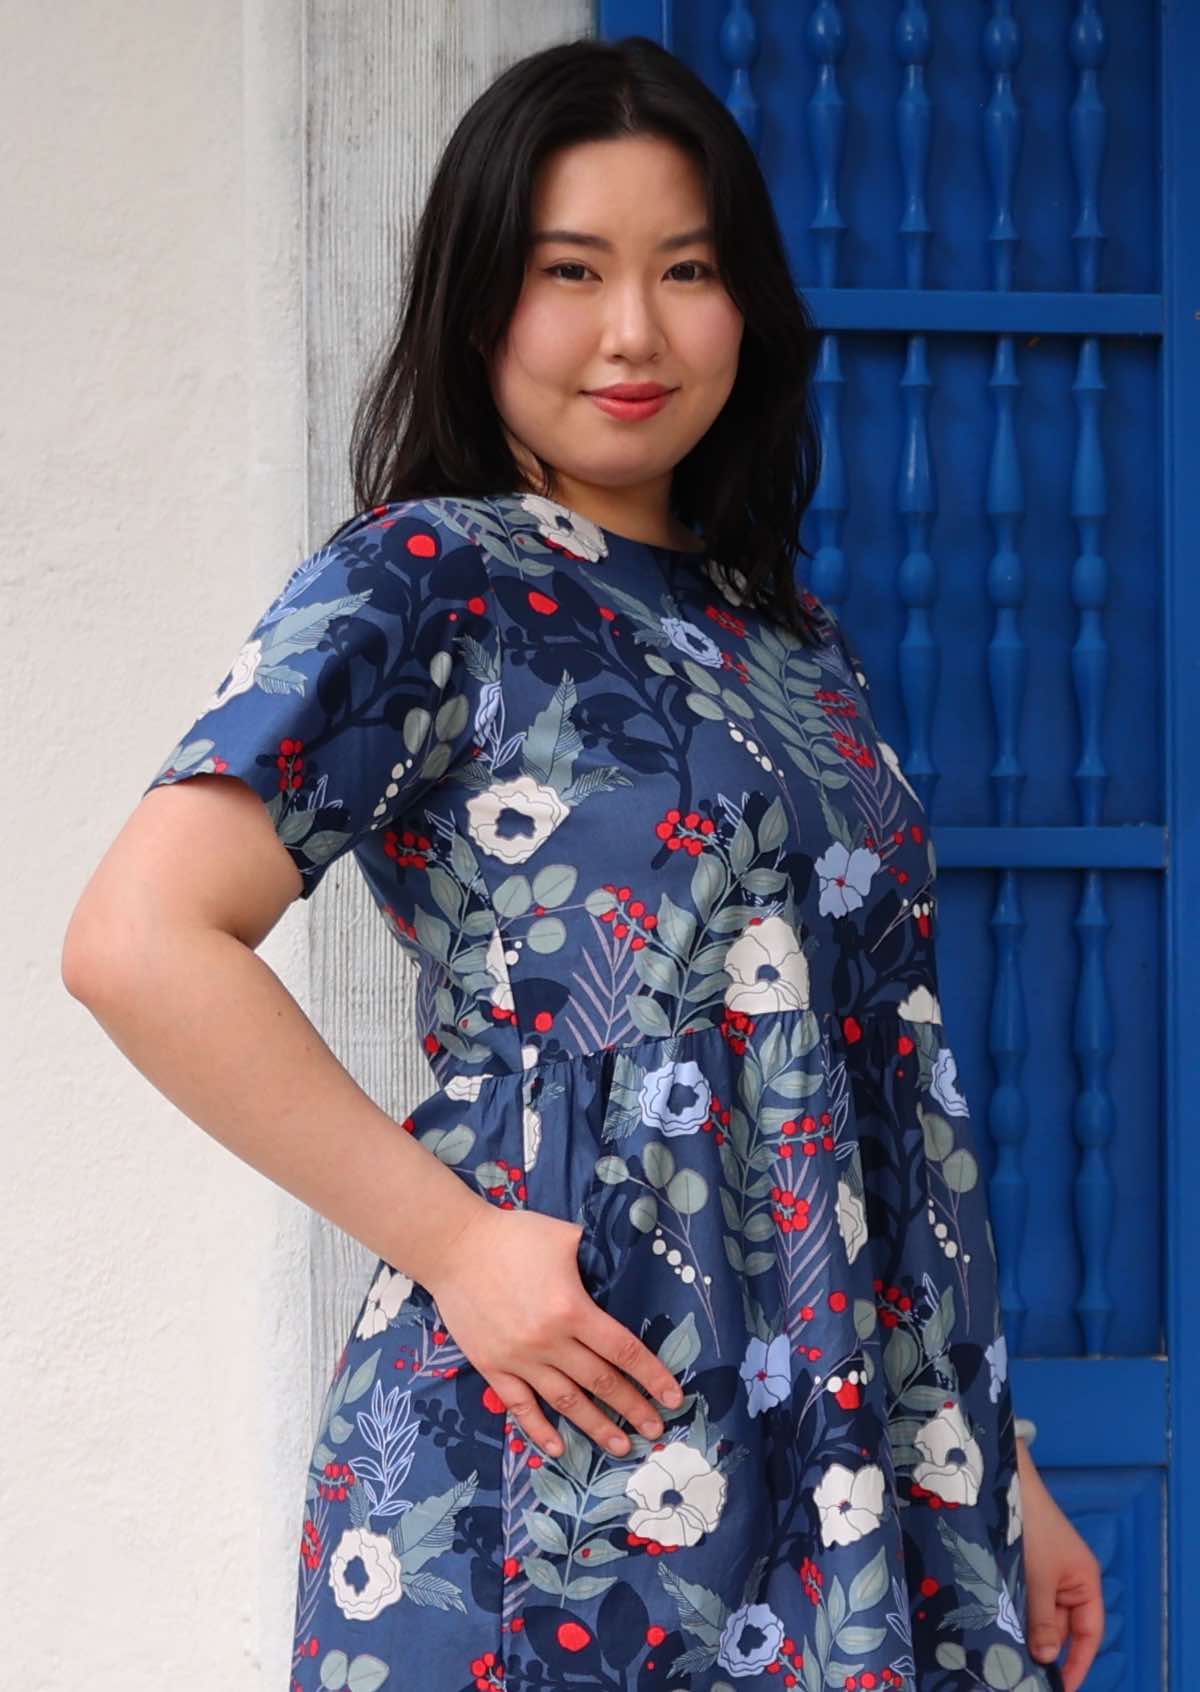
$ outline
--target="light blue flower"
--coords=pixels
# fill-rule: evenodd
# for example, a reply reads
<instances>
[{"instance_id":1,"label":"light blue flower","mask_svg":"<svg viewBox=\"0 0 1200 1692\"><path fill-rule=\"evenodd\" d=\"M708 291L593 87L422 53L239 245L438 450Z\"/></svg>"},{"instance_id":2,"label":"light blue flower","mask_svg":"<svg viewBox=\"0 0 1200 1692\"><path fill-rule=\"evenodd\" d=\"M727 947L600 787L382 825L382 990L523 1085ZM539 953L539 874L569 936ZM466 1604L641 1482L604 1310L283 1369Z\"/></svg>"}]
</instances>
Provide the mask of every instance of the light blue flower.
<instances>
[{"instance_id":1,"label":"light blue flower","mask_svg":"<svg viewBox=\"0 0 1200 1692\"><path fill-rule=\"evenodd\" d=\"M666 1137L696 1133L708 1117L711 1101L711 1087L694 1060L668 1062L645 1076L638 1096L643 1124L655 1127Z\"/></svg>"},{"instance_id":2,"label":"light blue flower","mask_svg":"<svg viewBox=\"0 0 1200 1692\"><path fill-rule=\"evenodd\" d=\"M747 1387L749 1414L754 1416L786 1399L791 1392L790 1345L787 1333L781 1333L767 1343L757 1337L750 1337L744 1359L740 1367L740 1375Z\"/></svg>"},{"instance_id":3,"label":"light blue flower","mask_svg":"<svg viewBox=\"0 0 1200 1692\"><path fill-rule=\"evenodd\" d=\"M1002 1333L986 1347L985 1354L991 1370L991 1377L989 1385L989 1396L992 1402L997 1403L1002 1385L1007 1377L1008 1366L1007 1353L1007 1337Z\"/></svg>"},{"instance_id":4,"label":"light blue flower","mask_svg":"<svg viewBox=\"0 0 1200 1692\"><path fill-rule=\"evenodd\" d=\"M851 853L841 841L833 841L815 864L821 883L819 914L842 916L862 906L873 876L882 861L874 851L859 846Z\"/></svg>"},{"instance_id":5,"label":"light blue flower","mask_svg":"<svg viewBox=\"0 0 1200 1692\"><path fill-rule=\"evenodd\" d=\"M967 1116L969 1112L968 1104L957 1085L957 1064L953 1051L947 1045L938 1049L933 1068L929 1091L946 1115Z\"/></svg>"},{"instance_id":6,"label":"light blue flower","mask_svg":"<svg viewBox=\"0 0 1200 1692\"><path fill-rule=\"evenodd\" d=\"M785 1637L783 1624L767 1603L743 1604L728 1617L721 1635L717 1660L722 1669L736 1677L760 1674L775 1660Z\"/></svg>"},{"instance_id":7,"label":"light blue flower","mask_svg":"<svg viewBox=\"0 0 1200 1692\"><path fill-rule=\"evenodd\" d=\"M719 669L723 663L721 649L705 632L692 622L675 617L663 617L661 621L661 628L673 645L697 662Z\"/></svg>"}]
</instances>

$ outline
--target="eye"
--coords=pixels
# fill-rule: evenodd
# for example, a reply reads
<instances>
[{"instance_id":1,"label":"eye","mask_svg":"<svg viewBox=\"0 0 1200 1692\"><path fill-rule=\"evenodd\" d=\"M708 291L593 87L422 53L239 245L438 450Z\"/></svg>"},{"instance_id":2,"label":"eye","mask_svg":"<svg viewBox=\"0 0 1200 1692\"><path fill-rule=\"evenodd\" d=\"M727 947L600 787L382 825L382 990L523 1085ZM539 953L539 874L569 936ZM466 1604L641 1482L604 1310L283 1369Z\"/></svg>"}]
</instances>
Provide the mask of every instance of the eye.
<instances>
[{"instance_id":1,"label":"eye","mask_svg":"<svg viewBox=\"0 0 1200 1692\"><path fill-rule=\"evenodd\" d=\"M699 260L680 261L670 269L676 271L691 266L700 273L699 276L679 278L684 281L700 281L715 274L713 267ZM566 270L585 271L591 268L578 261L560 261L546 268L545 273L553 275ZM575 280L575 277L564 277L563 280Z\"/></svg>"}]
</instances>

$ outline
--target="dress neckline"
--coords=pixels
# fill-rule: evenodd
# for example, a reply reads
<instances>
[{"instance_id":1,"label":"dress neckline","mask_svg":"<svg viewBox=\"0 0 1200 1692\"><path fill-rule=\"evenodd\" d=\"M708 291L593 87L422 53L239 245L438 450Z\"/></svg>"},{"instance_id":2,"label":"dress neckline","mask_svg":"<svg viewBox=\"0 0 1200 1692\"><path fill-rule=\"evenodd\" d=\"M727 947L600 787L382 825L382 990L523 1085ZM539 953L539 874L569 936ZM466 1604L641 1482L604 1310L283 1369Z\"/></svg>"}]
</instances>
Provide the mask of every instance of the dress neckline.
<instances>
[{"instance_id":1,"label":"dress neckline","mask_svg":"<svg viewBox=\"0 0 1200 1692\"><path fill-rule=\"evenodd\" d=\"M519 503L529 500L537 503L526 508L533 511L550 509L566 518L574 526L590 527L604 537L606 542L614 542L629 546L643 546L660 553L676 557L703 560L708 552L704 545L687 548L675 547L627 535L607 527L562 502L539 495L528 489L519 489L510 491L507 497Z\"/></svg>"}]
</instances>

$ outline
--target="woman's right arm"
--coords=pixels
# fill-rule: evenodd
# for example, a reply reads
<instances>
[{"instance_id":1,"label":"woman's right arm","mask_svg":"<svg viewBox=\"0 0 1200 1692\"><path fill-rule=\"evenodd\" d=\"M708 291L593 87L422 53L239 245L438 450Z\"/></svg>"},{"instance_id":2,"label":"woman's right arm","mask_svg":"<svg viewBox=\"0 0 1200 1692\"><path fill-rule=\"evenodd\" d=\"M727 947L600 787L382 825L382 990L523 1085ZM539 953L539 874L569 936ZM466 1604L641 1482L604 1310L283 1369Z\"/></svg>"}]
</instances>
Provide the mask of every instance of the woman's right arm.
<instances>
[{"instance_id":1,"label":"woman's right arm","mask_svg":"<svg viewBox=\"0 0 1200 1692\"><path fill-rule=\"evenodd\" d=\"M596 1392L616 1412L642 1423L652 1408L622 1370L660 1397L677 1383L636 1336L593 1304L577 1275L577 1226L530 1210L500 1211L406 1132L360 1088L256 949L301 889L301 873L281 842L259 797L234 777L198 773L185 782L147 792L97 868L71 918L62 954L62 980L136 1067L190 1119L241 1158L432 1291L453 1337L531 1438L553 1450L552 1429L533 1393L539 1391L594 1438L608 1440L620 1430L575 1384Z\"/></svg>"}]
</instances>

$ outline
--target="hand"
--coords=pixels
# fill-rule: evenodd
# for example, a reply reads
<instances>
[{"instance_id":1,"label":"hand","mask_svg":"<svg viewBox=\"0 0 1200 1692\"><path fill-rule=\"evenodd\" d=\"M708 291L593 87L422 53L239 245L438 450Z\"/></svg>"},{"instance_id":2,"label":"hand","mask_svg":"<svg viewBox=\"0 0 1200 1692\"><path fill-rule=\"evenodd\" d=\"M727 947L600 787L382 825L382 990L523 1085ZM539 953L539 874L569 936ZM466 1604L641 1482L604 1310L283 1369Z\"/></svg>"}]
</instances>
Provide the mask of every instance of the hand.
<instances>
[{"instance_id":1,"label":"hand","mask_svg":"<svg viewBox=\"0 0 1200 1692\"><path fill-rule=\"evenodd\" d=\"M1027 1635L1034 1658L1045 1663L1056 1659L1069 1632L1071 1636L1070 1650L1062 1671L1065 1692L1075 1692L1086 1676L1102 1641L1105 1623L1100 1562L1049 1492L1023 1442L1018 1440L1018 1450L1027 1595Z\"/></svg>"},{"instance_id":2,"label":"hand","mask_svg":"<svg viewBox=\"0 0 1200 1692\"><path fill-rule=\"evenodd\" d=\"M579 1278L577 1250L583 1227L534 1210L503 1210L484 1201L446 1251L447 1268L430 1287L447 1330L529 1436L553 1456L564 1446L538 1403L537 1392L584 1431L621 1455L629 1450L628 1436L587 1397L587 1388L652 1439L664 1432L660 1413L626 1377L626 1371L666 1405L677 1407L684 1397L674 1377L636 1335L597 1306Z\"/></svg>"}]
</instances>

